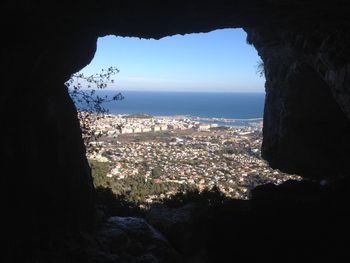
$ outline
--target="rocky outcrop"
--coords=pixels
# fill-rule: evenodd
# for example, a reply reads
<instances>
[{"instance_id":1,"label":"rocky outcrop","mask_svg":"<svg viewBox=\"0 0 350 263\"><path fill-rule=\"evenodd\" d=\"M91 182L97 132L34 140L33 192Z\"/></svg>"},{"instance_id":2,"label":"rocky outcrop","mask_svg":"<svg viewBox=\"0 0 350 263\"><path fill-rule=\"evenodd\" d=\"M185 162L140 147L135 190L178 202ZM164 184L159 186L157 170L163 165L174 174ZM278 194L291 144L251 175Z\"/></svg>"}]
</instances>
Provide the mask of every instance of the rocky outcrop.
<instances>
[{"instance_id":1,"label":"rocky outcrop","mask_svg":"<svg viewBox=\"0 0 350 263\"><path fill-rule=\"evenodd\" d=\"M330 39L335 33L325 28L322 33L318 33L308 31L298 32L293 31L289 32L274 30L270 28L261 27L253 29L247 29L249 41L254 44L265 63L266 89L266 97L264 117L264 140L262 150L263 157L268 160L271 166L287 172L300 174L305 177L314 178L342 177L349 173L348 160L350 156L348 149L350 145L350 130L348 110L349 105L346 101L346 70L347 52L340 48L338 49L345 55L330 56L336 46L329 46ZM342 35L347 39L345 31Z\"/></svg>"},{"instance_id":2,"label":"rocky outcrop","mask_svg":"<svg viewBox=\"0 0 350 263\"><path fill-rule=\"evenodd\" d=\"M186 262L205 262L207 257L207 251L208 233L207 233L209 217L209 210L207 206L199 203L190 203L181 207L175 208L171 208L160 205L156 205L147 212L146 219L149 223L161 231L168 239L174 247L186 260Z\"/></svg>"},{"instance_id":3,"label":"rocky outcrop","mask_svg":"<svg viewBox=\"0 0 350 263\"><path fill-rule=\"evenodd\" d=\"M143 219L130 217L111 217L105 222L99 230L96 236L98 241L102 246L102 251L106 251L105 254L112 254L119 258L120 262L145 262L154 263L158 262L171 263L181 263L182 261L181 256L174 250L170 244L159 231L156 230ZM101 247L99 251L101 252Z\"/></svg>"},{"instance_id":4,"label":"rocky outcrop","mask_svg":"<svg viewBox=\"0 0 350 263\"><path fill-rule=\"evenodd\" d=\"M155 229L142 218L128 217L112 217L108 219L95 230L89 233L86 232L78 234L74 233L61 233L55 235L41 244L39 249L30 252L35 255L28 254L25 259L28 263L32 259L36 260L32 262L60 262L93 263L179 263L183 262L181 257L173 248L160 232Z\"/></svg>"},{"instance_id":5,"label":"rocky outcrop","mask_svg":"<svg viewBox=\"0 0 350 263\"><path fill-rule=\"evenodd\" d=\"M2 162L1 195L5 209L4 213L5 225L13 225L14 232L7 236L9 252L17 257L27 258L32 245L36 246L40 235L43 240L59 231L78 232L82 229L92 230L97 221L95 210L94 191L74 107L63 84L71 74L86 66L93 58L98 37L110 34L158 39L170 35L209 31L221 28L243 27L249 33L249 40L257 49L264 62L266 77L266 95L263 154L273 167L286 171L300 174L307 178L335 180L348 177L349 122L350 112L349 70L350 56L348 51L349 41L349 2L341 0L326 1L276 0L166 1L159 0L139 1L109 0L105 1L60 1L55 3L40 1L20 1L1 2L2 12L1 20L3 39L1 45L2 93L0 107L2 122L3 143L1 149ZM257 235L261 234L268 235L269 231L261 232L255 227L259 222L239 216L239 223L249 228L248 221L253 225ZM334 193L347 191L349 184L342 185L334 184ZM307 210L300 210L299 216ZM314 223L318 218L310 218ZM264 238L254 239L264 242ZM233 230L227 233L237 234ZM345 197L340 194L339 200ZM244 239L247 243L251 238Z\"/></svg>"},{"instance_id":6,"label":"rocky outcrop","mask_svg":"<svg viewBox=\"0 0 350 263\"><path fill-rule=\"evenodd\" d=\"M350 229L347 223L349 219L348 196L343 190L349 188L349 180L345 179L331 183L324 182L321 184L307 180L299 181L289 181L277 186L273 184L262 185L257 187L252 191L250 200L224 200L214 206L200 204L195 202L175 208L157 206L147 214L147 220L163 233L184 258L186 262L235 262L239 259L243 259L248 262L298 262L302 261L313 262L340 262L344 259L349 260L347 245L350 235ZM338 187L342 185L343 191Z\"/></svg>"},{"instance_id":7,"label":"rocky outcrop","mask_svg":"<svg viewBox=\"0 0 350 263\"><path fill-rule=\"evenodd\" d=\"M343 257L349 259L346 244L349 240L348 212L347 204L349 199L343 194L335 194L334 189L339 187L332 184L321 185L308 181L297 182L293 181L288 181L278 186L272 184L260 186L253 190L251 201L243 201L248 209L243 209L236 203L218 210L210 225L210 236L208 245L210 262L219 262L223 261L234 262L233 258L243 258L248 262L298 262L302 261L311 262L341 262ZM349 188L349 182L346 180L341 183L345 188ZM230 240L225 242L222 240Z\"/></svg>"},{"instance_id":8,"label":"rocky outcrop","mask_svg":"<svg viewBox=\"0 0 350 263\"><path fill-rule=\"evenodd\" d=\"M326 60L327 53L321 51L317 52L311 47L322 50L331 32L315 38L314 33L308 32L299 33L295 32L278 32L274 30L263 28L247 29L249 41L254 44L265 63L266 89L266 97L264 117L264 138L262 150L263 157L268 160L271 166L290 173L296 173L311 178L342 177L350 172L346 161L350 158L350 153L347 149L350 145L350 124L346 111L349 106L344 105L345 96L337 95L337 85L330 83L329 77L330 73L320 61Z\"/></svg>"},{"instance_id":9,"label":"rocky outcrop","mask_svg":"<svg viewBox=\"0 0 350 263\"><path fill-rule=\"evenodd\" d=\"M2 45L1 60L4 76L2 84L2 102L0 106L2 114L2 127L3 143L1 148L2 164L2 185L1 198L5 203L6 211L3 218L5 225L12 225L15 233L11 232L8 236L4 235L5 240L9 240L10 251L19 246L20 250L13 253L18 257L27 258L31 250L31 244L36 247L38 236L47 237L63 231L76 232L87 228L91 229L96 223L96 219L94 190L89 166L85 156L85 148L83 144L75 107L68 94L64 82L72 72L87 64L92 58L96 47L95 38L91 41L88 37L81 36L69 45L63 35L50 39L42 38L37 30L33 29L32 38L28 31L22 39L12 38L13 43ZM79 48L83 42L85 47L83 51L78 52ZM70 64L70 59L76 62Z\"/></svg>"}]
</instances>

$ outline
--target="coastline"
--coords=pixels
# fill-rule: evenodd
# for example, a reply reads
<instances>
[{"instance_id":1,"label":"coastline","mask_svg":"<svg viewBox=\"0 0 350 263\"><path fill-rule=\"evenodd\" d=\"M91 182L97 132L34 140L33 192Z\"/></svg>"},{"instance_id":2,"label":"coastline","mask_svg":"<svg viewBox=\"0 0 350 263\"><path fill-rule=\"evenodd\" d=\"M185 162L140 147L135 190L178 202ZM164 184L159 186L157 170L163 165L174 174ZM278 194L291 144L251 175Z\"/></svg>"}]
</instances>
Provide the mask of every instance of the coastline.
<instances>
[{"instance_id":1,"label":"coastline","mask_svg":"<svg viewBox=\"0 0 350 263\"><path fill-rule=\"evenodd\" d=\"M208 117L203 117L187 115L154 115L154 116L147 113L136 113L136 115L138 114L142 114L147 115L155 119L168 119L177 120L188 119L194 122L197 122L203 124L215 124L219 126L220 127L238 127L261 126L262 128L263 118L230 118ZM135 115L135 113L125 114L113 114L109 113L109 115L116 116L114 117L122 116L122 117Z\"/></svg>"},{"instance_id":2,"label":"coastline","mask_svg":"<svg viewBox=\"0 0 350 263\"><path fill-rule=\"evenodd\" d=\"M146 112L154 116L170 117L180 116L206 119L210 120L217 119L217 121L238 121L250 119L263 118L265 94L227 93L229 94L215 93L194 93L172 92L165 93L161 92L129 92L124 94L124 99L115 103L111 102L103 105L111 114L136 114L142 112Z\"/></svg>"}]
</instances>

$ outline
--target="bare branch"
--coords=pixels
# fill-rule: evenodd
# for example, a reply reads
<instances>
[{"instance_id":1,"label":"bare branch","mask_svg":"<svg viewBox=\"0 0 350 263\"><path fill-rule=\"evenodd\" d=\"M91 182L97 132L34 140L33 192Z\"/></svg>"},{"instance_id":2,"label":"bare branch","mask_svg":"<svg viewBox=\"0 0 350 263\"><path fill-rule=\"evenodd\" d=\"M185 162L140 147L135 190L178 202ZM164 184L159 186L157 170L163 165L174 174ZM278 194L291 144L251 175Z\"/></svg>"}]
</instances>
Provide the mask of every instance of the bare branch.
<instances>
[{"instance_id":1,"label":"bare branch","mask_svg":"<svg viewBox=\"0 0 350 263\"><path fill-rule=\"evenodd\" d=\"M102 97L96 94L96 89L103 89L107 88L109 84L114 83L114 81L111 77L120 71L117 68L112 66L106 69L102 69L101 73L97 73L89 76L86 76L80 72L73 74L69 80L64 84L67 86L69 94L76 106L82 132L82 136L88 152L98 151L99 150L92 146L91 142L96 140L104 134L96 130L96 121L102 116L109 113L108 109L103 106L104 103L121 100L124 99L123 95L119 92L115 94L111 97L105 96Z\"/></svg>"}]
</instances>

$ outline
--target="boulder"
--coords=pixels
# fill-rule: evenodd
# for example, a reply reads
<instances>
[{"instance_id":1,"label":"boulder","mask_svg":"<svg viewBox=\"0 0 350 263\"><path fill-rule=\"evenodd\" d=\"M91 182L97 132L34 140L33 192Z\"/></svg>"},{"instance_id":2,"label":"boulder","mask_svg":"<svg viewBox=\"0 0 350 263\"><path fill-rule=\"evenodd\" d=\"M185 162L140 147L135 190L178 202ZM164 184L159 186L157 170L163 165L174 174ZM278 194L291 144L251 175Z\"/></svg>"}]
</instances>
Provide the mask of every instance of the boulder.
<instances>
[{"instance_id":1,"label":"boulder","mask_svg":"<svg viewBox=\"0 0 350 263\"><path fill-rule=\"evenodd\" d=\"M171 208L162 206L154 206L147 212L146 219L150 224L154 226L162 232L176 249L188 260L195 260L204 259L206 255L205 251L208 237L208 207L199 203L190 203L183 206L175 208Z\"/></svg>"},{"instance_id":2,"label":"boulder","mask_svg":"<svg viewBox=\"0 0 350 263\"><path fill-rule=\"evenodd\" d=\"M154 263L158 262L169 263L181 263L182 261L181 257L174 249L164 236L157 230L141 218L129 217L111 217L104 223L98 231L96 237L97 241L102 247L101 251L107 251L112 254L118 255L122 263L123 262L133 262Z\"/></svg>"}]
</instances>

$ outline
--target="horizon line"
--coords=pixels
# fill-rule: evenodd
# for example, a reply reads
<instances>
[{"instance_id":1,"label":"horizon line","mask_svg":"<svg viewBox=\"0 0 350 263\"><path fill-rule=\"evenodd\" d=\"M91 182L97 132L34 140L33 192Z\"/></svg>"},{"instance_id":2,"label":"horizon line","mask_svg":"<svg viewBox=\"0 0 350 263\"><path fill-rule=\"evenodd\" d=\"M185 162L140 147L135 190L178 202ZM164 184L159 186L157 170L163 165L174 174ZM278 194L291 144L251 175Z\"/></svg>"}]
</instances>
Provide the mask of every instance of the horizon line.
<instances>
[{"instance_id":1,"label":"horizon line","mask_svg":"<svg viewBox=\"0 0 350 263\"><path fill-rule=\"evenodd\" d=\"M184 93L255 93L264 94L267 92L263 91L248 91L250 90L244 91L222 91L218 90L214 91L210 90L154 90L150 89L144 90L135 89L129 90L109 89L105 89L105 91L113 91L122 93L123 92L162 92L167 93L171 92Z\"/></svg>"}]
</instances>

